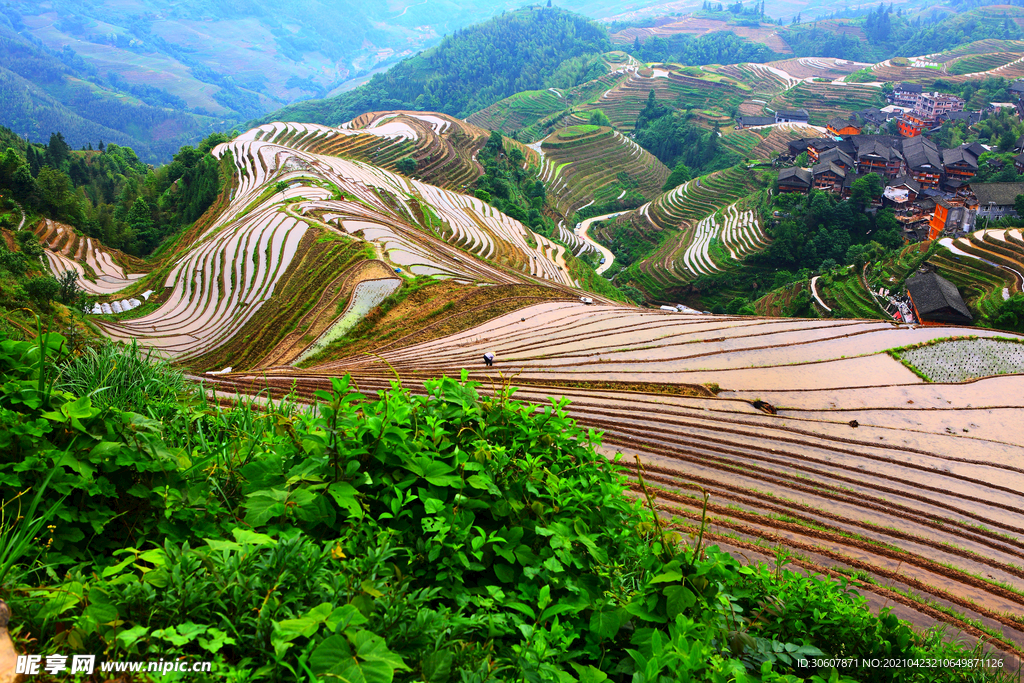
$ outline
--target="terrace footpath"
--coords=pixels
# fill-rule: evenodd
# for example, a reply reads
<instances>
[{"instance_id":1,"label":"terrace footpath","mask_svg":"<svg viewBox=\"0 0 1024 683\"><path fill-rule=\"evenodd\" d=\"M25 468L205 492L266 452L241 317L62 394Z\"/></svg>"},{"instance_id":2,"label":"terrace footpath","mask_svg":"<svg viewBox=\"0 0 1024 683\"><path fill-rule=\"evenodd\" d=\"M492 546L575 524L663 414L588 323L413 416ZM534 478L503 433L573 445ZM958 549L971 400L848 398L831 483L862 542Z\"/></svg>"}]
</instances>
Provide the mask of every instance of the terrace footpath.
<instances>
[{"instance_id":1,"label":"terrace footpath","mask_svg":"<svg viewBox=\"0 0 1024 683\"><path fill-rule=\"evenodd\" d=\"M607 271L614 262L614 255L611 251L588 236L587 232L591 224L596 221L617 217L629 211L623 211L587 219L580 224L579 235L585 242L591 245L595 248L603 255L605 262L596 269L596 273L600 275Z\"/></svg>"},{"instance_id":2,"label":"terrace footpath","mask_svg":"<svg viewBox=\"0 0 1024 683\"><path fill-rule=\"evenodd\" d=\"M819 295L817 288L817 282L820 276L814 276L810 282L811 293L818 304L828 312L831 312L831 308L827 306L823 300Z\"/></svg>"}]
</instances>

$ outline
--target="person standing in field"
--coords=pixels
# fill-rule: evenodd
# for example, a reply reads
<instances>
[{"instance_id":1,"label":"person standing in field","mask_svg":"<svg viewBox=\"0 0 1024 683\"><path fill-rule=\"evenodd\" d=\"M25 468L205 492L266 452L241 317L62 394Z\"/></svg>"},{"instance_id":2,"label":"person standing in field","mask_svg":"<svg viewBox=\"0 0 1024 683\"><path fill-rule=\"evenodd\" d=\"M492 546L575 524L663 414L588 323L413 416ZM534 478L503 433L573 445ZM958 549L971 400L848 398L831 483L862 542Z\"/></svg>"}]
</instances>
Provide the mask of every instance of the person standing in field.
<instances>
[{"instance_id":1,"label":"person standing in field","mask_svg":"<svg viewBox=\"0 0 1024 683\"><path fill-rule=\"evenodd\" d=\"M495 356L494 352L488 351L483 356L484 361L485 365L489 367L493 365L493 363Z\"/></svg>"}]
</instances>

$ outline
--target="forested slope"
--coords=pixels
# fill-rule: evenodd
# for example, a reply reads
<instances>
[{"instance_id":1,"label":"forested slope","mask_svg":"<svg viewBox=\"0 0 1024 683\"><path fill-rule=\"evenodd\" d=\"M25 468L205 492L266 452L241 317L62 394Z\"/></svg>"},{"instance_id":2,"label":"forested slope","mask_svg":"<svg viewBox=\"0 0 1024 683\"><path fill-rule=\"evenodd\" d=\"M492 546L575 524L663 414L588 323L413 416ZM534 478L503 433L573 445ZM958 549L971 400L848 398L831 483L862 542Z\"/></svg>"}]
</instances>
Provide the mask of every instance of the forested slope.
<instances>
[{"instance_id":1,"label":"forested slope","mask_svg":"<svg viewBox=\"0 0 1024 683\"><path fill-rule=\"evenodd\" d=\"M610 46L606 31L581 16L555 8L538 8L510 12L488 22L458 32L446 38L436 47L401 63L357 89L330 99L304 102L290 106L262 119L260 124L275 120L292 120L337 125L368 111L399 109L431 110L464 117L512 94L543 87L566 60L608 50Z\"/></svg>"}]
</instances>

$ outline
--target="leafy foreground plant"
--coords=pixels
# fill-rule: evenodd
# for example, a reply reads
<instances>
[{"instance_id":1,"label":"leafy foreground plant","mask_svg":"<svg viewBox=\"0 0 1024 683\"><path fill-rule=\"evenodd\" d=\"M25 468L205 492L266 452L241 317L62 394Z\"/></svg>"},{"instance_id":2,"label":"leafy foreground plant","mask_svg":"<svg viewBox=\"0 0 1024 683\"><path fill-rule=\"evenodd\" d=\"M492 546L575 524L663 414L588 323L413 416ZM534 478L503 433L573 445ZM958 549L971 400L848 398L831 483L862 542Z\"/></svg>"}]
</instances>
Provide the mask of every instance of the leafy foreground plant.
<instances>
[{"instance_id":1,"label":"leafy foreground plant","mask_svg":"<svg viewBox=\"0 0 1024 683\"><path fill-rule=\"evenodd\" d=\"M823 581L761 566L746 567L716 548L683 547L627 494L621 469L595 452L601 435L582 431L566 416L564 400L541 409L512 399L511 389L483 398L465 378L427 381L425 395L413 395L399 386L370 398L355 392L349 378L335 379L310 410L288 403L222 407L188 396L160 422L45 386L44 360L60 362L61 337L48 335L32 342L0 341L0 494L5 502L30 489L43 492L25 521L2 527L5 534L42 530L36 510L48 511L50 526L0 585L0 597L13 607L16 644L27 653L94 654L106 660L179 658L214 661L209 680L248 681L342 680L355 682L614 681L845 681L838 672L800 665L809 657L926 657L963 651L914 632L890 614L874 617L844 582ZM851 669L864 680L936 681L936 670ZM171 673L159 680L204 680L200 675Z\"/></svg>"}]
</instances>

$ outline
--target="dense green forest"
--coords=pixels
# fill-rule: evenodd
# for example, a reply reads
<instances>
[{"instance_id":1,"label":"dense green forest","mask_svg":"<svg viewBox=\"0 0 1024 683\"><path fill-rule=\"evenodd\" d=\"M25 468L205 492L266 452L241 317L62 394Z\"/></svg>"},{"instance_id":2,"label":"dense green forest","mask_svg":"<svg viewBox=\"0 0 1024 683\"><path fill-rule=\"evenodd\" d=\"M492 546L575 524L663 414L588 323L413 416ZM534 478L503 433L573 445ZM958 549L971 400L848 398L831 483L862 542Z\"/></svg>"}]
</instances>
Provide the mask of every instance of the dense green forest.
<instances>
[{"instance_id":1,"label":"dense green forest","mask_svg":"<svg viewBox=\"0 0 1024 683\"><path fill-rule=\"evenodd\" d=\"M636 142L659 159L667 166L673 169L682 163L687 169L684 174L702 175L731 166L741 160L737 154L726 149L721 145L717 127L707 128L698 125L696 117L688 112L680 114L669 107L656 101L655 95L652 89L645 106L639 114L633 136ZM677 184L689 179L676 174Z\"/></svg>"},{"instance_id":2,"label":"dense green forest","mask_svg":"<svg viewBox=\"0 0 1024 683\"><path fill-rule=\"evenodd\" d=\"M643 42L636 39L630 51L632 55L645 62L671 62L685 65L730 64L745 62L768 62L780 57L765 45L748 41L729 31L721 31L697 37L687 34L676 34L669 38L653 37Z\"/></svg>"},{"instance_id":3,"label":"dense green forest","mask_svg":"<svg viewBox=\"0 0 1024 683\"><path fill-rule=\"evenodd\" d=\"M558 70L565 61L610 50L610 42L606 31L581 16L555 8L537 8L509 12L488 22L459 31L447 37L436 47L400 63L384 73L375 75L367 84L331 99L304 102L284 108L260 121L280 120L311 121L335 126L368 111L403 109L438 111L463 117L515 93L547 87L555 83L564 88L593 77L593 69L585 69L575 78L566 80Z\"/></svg>"},{"instance_id":4,"label":"dense green forest","mask_svg":"<svg viewBox=\"0 0 1024 683\"><path fill-rule=\"evenodd\" d=\"M866 244L877 243L885 250L902 246L903 242L900 226L891 210L885 209L870 213L865 211L882 193L882 181L877 174L869 173L853 182L851 198L839 201L829 192L813 191L807 195L796 193L777 195L771 207L781 217L767 228L772 240L767 250L749 256L747 260L756 265L764 265L783 270L826 269L836 264L855 263Z\"/></svg>"},{"instance_id":5,"label":"dense green forest","mask_svg":"<svg viewBox=\"0 0 1024 683\"><path fill-rule=\"evenodd\" d=\"M0 156L0 193L17 202L26 213L31 224L41 216L68 223L88 235L101 239L105 245L139 256L150 254L167 236L196 220L216 198L221 182L219 164L209 153L213 146L229 138L218 133L207 137L197 148L183 147L176 153L172 162L155 170L140 161L132 148L98 142L98 149L73 150L60 133L51 134L48 145L27 144L8 129L0 127L0 148L6 149ZM15 227L17 213L9 211L5 214L8 229Z\"/></svg>"}]
</instances>

